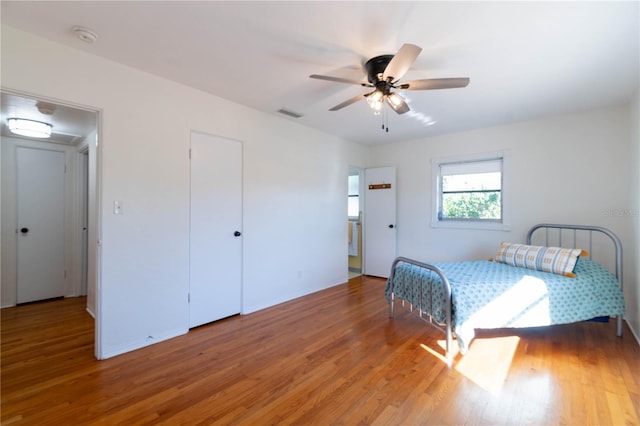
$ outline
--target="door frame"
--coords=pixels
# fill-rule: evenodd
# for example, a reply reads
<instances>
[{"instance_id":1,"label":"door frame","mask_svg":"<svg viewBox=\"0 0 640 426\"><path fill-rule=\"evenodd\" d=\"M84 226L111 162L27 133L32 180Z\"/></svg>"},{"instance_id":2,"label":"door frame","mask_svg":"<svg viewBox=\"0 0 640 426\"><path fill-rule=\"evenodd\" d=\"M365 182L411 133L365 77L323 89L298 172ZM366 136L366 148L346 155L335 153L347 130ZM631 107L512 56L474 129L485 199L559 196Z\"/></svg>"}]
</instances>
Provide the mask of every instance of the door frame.
<instances>
[{"instance_id":1,"label":"door frame","mask_svg":"<svg viewBox=\"0 0 640 426\"><path fill-rule=\"evenodd\" d=\"M359 179L358 183L359 211L361 212L360 221L360 228L361 248L360 255L361 257L360 274L364 276L365 240L365 218L366 214L365 207L365 197L364 174L366 169L362 167L349 165L347 175L351 176L353 172L357 172ZM347 273L351 272L349 266L347 266Z\"/></svg>"},{"instance_id":2,"label":"door frame","mask_svg":"<svg viewBox=\"0 0 640 426\"><path fill-rule=\"evenodd\" d=\"M76 268L78 272L77 281L77 289L79 295L87 296L88 290L88 271L89 243L88 239L89 233L89 172L89 147L86 146L76 151L77 167L76 185L77 187L77 207L79 223L75 228L80 231L77 239L78 255L77 260L79 264ZM89 312L93 315L95 313Z\"/></svg>"},{"instance_id":3,"label":"door frame","mask_svg":"<svg viewBox=\"0 0 640 426\"><path fill-rule=\"evenodd\" d=\"M5 94L12 95L90 112L96 115L96 141L86 141L94 146L95 152L95 168L87 173L93 177L95 198L94 209L89 208L89 222L96 224L88 230L88 236L89 244L95 246L95 253L89 246L89 252L87 257L88 263L94 271L92 278L95 282L95 312L88 311L94 318L95 327L94 338L94 356L98 359L103 359L101 339L102 333L101 254L102 216L101 212L102 198L102 123L103 113L101 108L81 104L44 96L29 92L1 87L0 92ZM69 266L74 269L73 273L76 273L77 258L79 254L78 240L72 232L71 244L74 246L71 251L75 260ZM81 219L77 211L77 203L71 203L76 212L73 216L72 227L77 230L81 224ZM77 180L73 184L73 196L76 201L79 198ZM68 163L74 167L78 165L77 157L73 157ZM80 155L76 146L76 155ZM14 245L13 251L18 248ZM47 143L45 140L40 143Z\"/></svg>"}]
</instances>

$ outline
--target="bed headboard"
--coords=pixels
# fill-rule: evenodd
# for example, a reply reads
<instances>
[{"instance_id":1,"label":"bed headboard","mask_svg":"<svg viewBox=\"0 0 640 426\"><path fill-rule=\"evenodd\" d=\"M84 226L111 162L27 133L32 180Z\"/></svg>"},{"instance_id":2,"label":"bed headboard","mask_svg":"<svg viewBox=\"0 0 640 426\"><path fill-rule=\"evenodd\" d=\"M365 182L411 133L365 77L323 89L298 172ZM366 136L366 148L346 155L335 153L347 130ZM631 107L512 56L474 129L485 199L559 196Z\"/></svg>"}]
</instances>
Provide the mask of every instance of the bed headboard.
<instances>
[{"instance_id":1,"label":"bed headboard","mask_svg":"<svg viewBox=\"0 0 640 426\"><path fill-rule=\"evenodd\" d=\"M534 233L539 230L544 230L544 237L545 245L549 245L550 237L555 237L554 241L558 246L562 247L581 248L589 251L589 257L593 258L593 254L594 246L593 242L594 233L608 237L613 244L614 258L614 273L622 289L623 276L622 263L623 251L620 239L611 231L605 228L596 226L556 224L549 224L544 223L535 225L528 230L526 237L526 244L531 244ZM582 243L586 243L587 247L578 247L577 243L579 235ZM565 230L569 232L569 242L567 240ZM586 235L586 242L585 240L584 235ZM563 236L565 237L563 243Z\"/></svg>"}]
</instances>

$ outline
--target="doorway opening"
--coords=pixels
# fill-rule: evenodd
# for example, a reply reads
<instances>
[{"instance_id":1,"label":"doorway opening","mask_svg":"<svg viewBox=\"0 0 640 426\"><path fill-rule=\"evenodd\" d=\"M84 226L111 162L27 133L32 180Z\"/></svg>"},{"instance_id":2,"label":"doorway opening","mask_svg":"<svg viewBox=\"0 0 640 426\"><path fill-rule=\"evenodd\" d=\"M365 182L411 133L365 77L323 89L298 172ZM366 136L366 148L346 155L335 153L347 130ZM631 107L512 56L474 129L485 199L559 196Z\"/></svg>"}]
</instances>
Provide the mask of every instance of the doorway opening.
<instances>
[{"instance_id":1,"label":"doorway opening","mask_svg":"<svg viewBox=\"0 0 640 426\"><path fill-rule=\"evenodd\" d=\"M98 160L99 110L3 89L0 93L2 149L2 245L1 250L3 271L1 283L1 307L6 308L43 299L77 297L86 297L85 310L95 319L94 352L99 359L98 336L100 318L98 310L98 197ZM51 135L47 138L35 138L13 133L7 126L8 118L22 118L50 125ZM50 219L52 211L44 210L44 216L37 211L49 208L42 204L45 198L50 200L61 217L55 224ZM41 191L48 191L44 181L49 178L58 180L56 196ZM62 277L56 288L40 292L38 286L49 286L54 275ZM52 234L57 235L55 242L49 239ZM44 265L51 269L39 270ZM60 232L51 232L57 228L61 228Z\"/></svg>"},{"instance_id":2,"label":"doorway opening","mask_svg":"<svg viewBox=\"0 0 640 426\"><path fill-rule=\"evenodd\" d=\"M354 278L362 274L362 252L363 248L362 243L363 232L362 231L362 208L363 206L361 194L363 181L362 176L362 169L355 167L349 167L348 176L348 210L347 214L348 218L348 232L347 236L348 250L348 279Z\"/></svg>"}]
</instances>

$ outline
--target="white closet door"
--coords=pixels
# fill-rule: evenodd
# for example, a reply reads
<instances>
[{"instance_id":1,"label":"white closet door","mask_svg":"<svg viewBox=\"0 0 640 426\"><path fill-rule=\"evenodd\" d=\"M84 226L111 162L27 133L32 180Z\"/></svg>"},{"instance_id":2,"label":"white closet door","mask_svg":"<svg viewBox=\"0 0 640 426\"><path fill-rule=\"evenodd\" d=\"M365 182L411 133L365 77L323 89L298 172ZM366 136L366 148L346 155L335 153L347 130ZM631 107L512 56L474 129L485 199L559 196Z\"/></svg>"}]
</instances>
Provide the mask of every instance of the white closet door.
<instances>
[{"instance_id":1,"label":"white closet door","mask_svg":"<svg viewBox=\"0 0 640 426\"><path fill-rule=\"evenodd\" d=\"M17 304L63 296L65 295L65 205L64 201L65 171L65 157L62 151L16 147L17 187Z\"/></svg>"},{"instance_id":2,"label":"white closet door","mask_svg":"<svg viewBox=\"0 0 640 426\"><path fill-rule=\"evenodd\" d=\"M236 314L241 312L242 224L242 146L240 142L210 135L193 132L191 136L191 181L190 254L190 327L194 327Z\"/></svg>"},{"instance_id":3,"label":"white closet door","mask_svg":"<svg viewBox=\"0 0 640 426\"><path fill-rule=\"evenodd\" d=\"M391 265L396 256L396 171L394 167L384 167L380 168L365 169L365 177L364 242L365 246L364 253L364 274L374 276L388 278L390 271Z\"/></svg>"}]
</instances>

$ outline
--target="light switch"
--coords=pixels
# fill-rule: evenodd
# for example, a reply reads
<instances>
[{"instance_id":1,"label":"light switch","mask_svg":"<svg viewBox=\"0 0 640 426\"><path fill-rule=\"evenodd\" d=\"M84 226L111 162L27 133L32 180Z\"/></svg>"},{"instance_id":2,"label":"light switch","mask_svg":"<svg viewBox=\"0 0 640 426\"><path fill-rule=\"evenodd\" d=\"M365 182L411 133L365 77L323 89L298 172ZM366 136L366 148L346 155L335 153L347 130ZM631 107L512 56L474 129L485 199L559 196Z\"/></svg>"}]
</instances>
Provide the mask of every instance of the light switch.
<instances>
[{"instance_id":1,"label":"light switch","mask_svg":"<svg viewBox=\"0 0 640 426\"><path fill-rule=\"evenodd\" d=\"M122 211L122 209L121 202L118 201L114 201L113 206L113 214L115 215L119 215L123 214Z\"/></svg>"}]
</instances>

